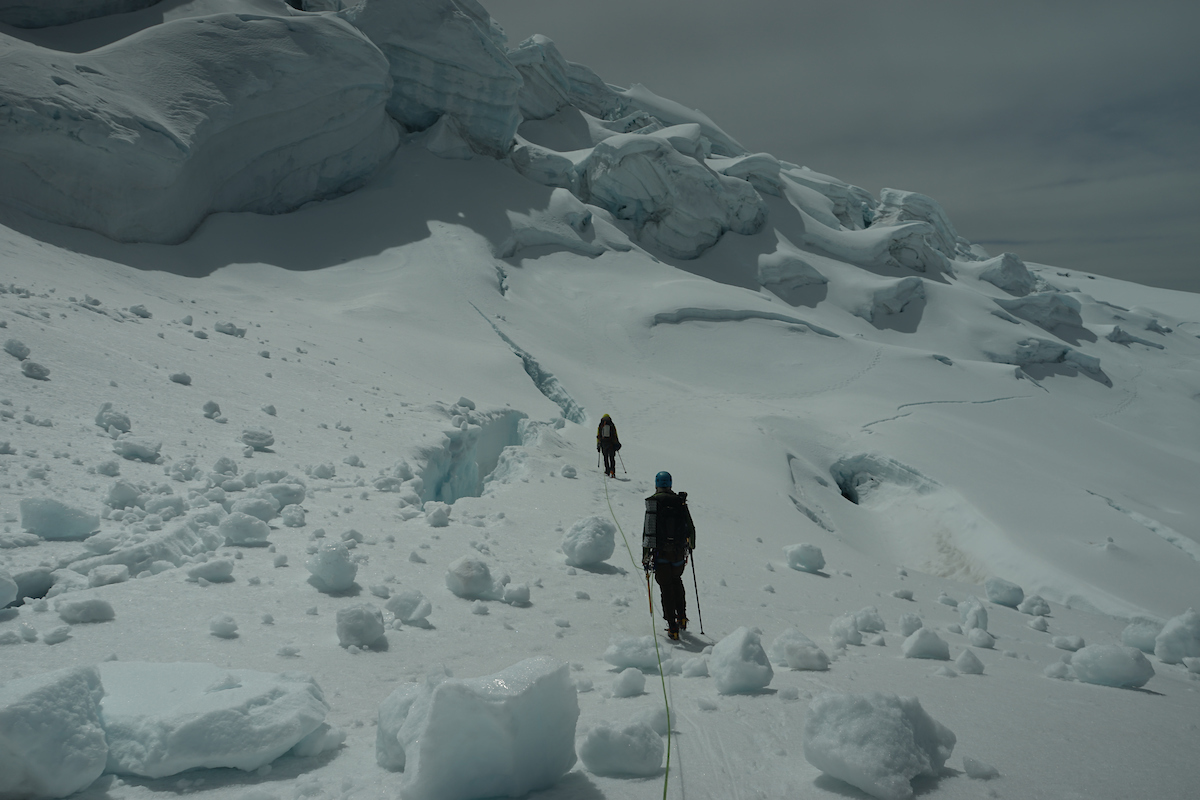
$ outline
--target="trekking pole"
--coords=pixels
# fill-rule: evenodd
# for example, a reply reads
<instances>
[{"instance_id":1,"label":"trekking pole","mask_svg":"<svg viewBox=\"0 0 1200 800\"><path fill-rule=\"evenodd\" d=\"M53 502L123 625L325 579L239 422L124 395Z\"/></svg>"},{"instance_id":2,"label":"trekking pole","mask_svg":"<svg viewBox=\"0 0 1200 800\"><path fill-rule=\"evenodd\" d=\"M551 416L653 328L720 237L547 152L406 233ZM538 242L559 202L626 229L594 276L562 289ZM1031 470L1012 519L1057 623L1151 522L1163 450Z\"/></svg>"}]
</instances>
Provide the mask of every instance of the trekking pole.
<instances>
[{"instance_id":1,"label":"trekking pole","mask_svg":"<svg viewBox=\"0 0 1200 800\"><path fill-rule=\"evenodd\" d=\"M619 449L616 453L621 463L622 469L624 474L627 474L627 470L625 468L623 463L623 459L619 454Z\"/></svg>"},{"instance_id":2,"label":"trekking pole","mask_svg":"<svg viewBox=\"0 0 1200 800\"><path fill-rule=\"evenodd\" d=\"M699 601L698 588L694 563L694 551L691 552L692 557L691 560L696 601L697 612L700 624L700 633L704 634L702 615Z\"/></svg>"},{"instance_id":3,"label":"trekking pole","mask_svg":"<svg viewBox=\"0 0 1200 800\"><path fill-rule=\"evenodd\" d=\"M598 455L598 462L597 467L600 468L601 466L601 454L599 450L597 451Z\"/></svg>"}]
</instances>

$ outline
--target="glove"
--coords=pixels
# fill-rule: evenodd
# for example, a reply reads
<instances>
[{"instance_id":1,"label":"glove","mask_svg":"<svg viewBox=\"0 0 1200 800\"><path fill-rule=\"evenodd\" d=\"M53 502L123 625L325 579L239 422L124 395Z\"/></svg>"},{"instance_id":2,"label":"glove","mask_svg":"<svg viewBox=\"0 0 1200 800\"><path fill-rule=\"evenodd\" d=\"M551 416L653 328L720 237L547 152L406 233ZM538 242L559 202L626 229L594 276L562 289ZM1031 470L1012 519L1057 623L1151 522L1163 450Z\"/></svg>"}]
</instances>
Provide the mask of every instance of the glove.
<instances>
[{"instance_id":1,"label":"glove","mask_svg":"<svg viewBox=\"0 0 1200 800\"><path fill-rule=\"evenodd\" d=\"M615 446L614 450L619 451L622 447L621 443L618 442Z\"/></svg>"},{"instance_id":2,"label":"glove","mask_svg":"<svg viewBox=\"0 0 1200 800\"><path fill-rule=\"evenodd\" d=\"M654 567L654 563L652 558L645 558L642 563L644 570L648 573L655 571Z\"/></svg>"},{"instance_id":3,"label":"glove","mask_svg":"<svg viewBox=\"0 0 1200 800\"><path fill-rule=\"evenodd\" d=\"M601 448L601 444L597 443L596 448L597 452L600 452Z\"/></svg>"}]
</instances>

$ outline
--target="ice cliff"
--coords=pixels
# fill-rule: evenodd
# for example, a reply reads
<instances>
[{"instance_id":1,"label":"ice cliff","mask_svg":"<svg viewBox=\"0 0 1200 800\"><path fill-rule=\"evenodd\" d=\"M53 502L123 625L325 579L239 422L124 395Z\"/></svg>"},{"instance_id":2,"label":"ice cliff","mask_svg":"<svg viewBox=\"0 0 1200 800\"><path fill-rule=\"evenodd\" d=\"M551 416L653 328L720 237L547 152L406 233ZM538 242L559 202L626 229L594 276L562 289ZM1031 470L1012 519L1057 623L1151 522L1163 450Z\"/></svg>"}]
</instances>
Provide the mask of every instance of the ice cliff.
<instances>
[{"instance_id":1,"label":"ice cliff","mask_svg":"<svg viewBox=\"0 0 1200 800\"><path fill-rule=\"evenodd\" d=\"M308 201L357 188L393 152L399 136L383 108L392 88L385 59L356 29L331 15L289 15L282 2L278 17L236 12L170 20L103 47L79 54L53 51L0 34L0 60L6 65L0 91L0 177L6 202L31 215L63 224L88 228L122 241L177 242L187 237L207 214L217 211L286 212Z\"/></svg>"}]
</instances>

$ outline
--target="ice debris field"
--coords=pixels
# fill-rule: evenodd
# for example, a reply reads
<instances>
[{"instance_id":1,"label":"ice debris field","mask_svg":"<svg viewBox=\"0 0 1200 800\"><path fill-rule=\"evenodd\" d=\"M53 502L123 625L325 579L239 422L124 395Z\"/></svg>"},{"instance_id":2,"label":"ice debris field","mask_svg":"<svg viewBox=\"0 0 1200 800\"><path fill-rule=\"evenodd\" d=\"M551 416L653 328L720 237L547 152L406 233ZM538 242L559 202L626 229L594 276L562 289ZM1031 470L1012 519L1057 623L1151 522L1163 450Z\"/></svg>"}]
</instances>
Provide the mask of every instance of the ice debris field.
<instances>
[{"instance_id":1,"label":"ice debris field","mask_svg":"<svg viewBox=\"0 0 1200 800\"><path fill-rule=\"evenodd\" d=\"M614 87L540 35L516 44L475 0L74 0L0 3L0 540L0 799L149 800L169 792L211 800L445 800L682 797L1185 798L1200 781L1200 553L1199 298L988 253L962 238L933 198L889 188L877 197L828 175L746 149L706 116L638 86ZM664 468L688 494L699 542L686 578L690 629L678 643L662 636L656 588L639 567L643 500ZM609 412L625 443L616 479L592 466L596 422Z\"/></svg>"}]
</instances>

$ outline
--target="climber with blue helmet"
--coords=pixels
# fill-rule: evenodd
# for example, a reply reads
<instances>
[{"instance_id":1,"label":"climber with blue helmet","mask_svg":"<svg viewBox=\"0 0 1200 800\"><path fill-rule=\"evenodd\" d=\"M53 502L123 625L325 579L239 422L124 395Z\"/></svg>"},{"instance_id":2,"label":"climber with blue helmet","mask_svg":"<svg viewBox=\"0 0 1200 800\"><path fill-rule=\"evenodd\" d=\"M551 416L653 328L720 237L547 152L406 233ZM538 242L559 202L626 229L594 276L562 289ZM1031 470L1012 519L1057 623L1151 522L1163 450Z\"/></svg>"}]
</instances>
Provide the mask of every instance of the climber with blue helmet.
<instances>
[{"instance_id":1,"label":"climber with blue helmet","mask_svg":"<svg viewBox=\"0 0 1200 800\"><path fill-rule=\"evenodd\" d=\"M687 628L686 599L682 576L690 553L695 547L695 526L686 503L687 492L673 492L670 472L662 471L655 476L655 493L645 500L646 505L643 533L643 566L647 573L652 571L660 588L663 615L667 623L669 638L678 640L681 632Z\"/></svg>"}]
</instances>

